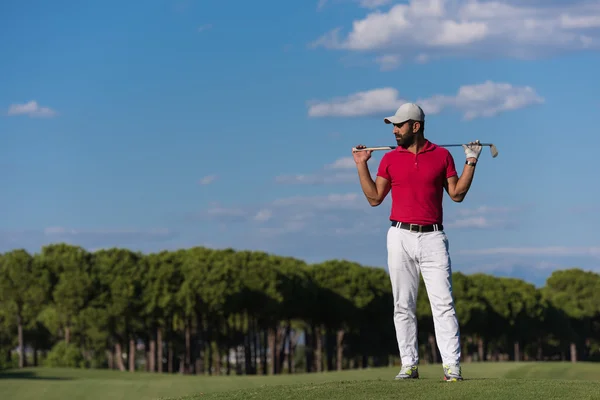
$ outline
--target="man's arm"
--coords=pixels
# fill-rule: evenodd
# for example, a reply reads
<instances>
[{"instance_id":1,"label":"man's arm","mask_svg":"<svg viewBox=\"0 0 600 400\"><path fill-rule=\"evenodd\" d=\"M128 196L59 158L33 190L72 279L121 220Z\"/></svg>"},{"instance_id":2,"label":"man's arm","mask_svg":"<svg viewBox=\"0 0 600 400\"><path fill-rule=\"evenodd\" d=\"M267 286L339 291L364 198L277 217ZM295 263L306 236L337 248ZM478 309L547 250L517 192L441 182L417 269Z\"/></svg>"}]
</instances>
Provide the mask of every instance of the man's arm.
<instances>
[{"instance_id":1,"label":"man's arm","mask_svg":"<svg viewBox=\"0 0 600 400\"><path fill-rule=\"evenodd\" d=\"M374 207L381 204L391 189L390 181L380 176L376 176L376 181L373 181L368 168L367 162L365 161L356 164L362 190L370 205Z\"/></svg>"},{"instance_id":2,"label":"man's arm","mask_svg":"<svg viewBox=\"0 0 600 400\"><path fill-rule=\"evenodd\" d=\"M451 155L448 156L447 176L444 186L451 199L456 202L462 202L469 190L474 176L475 166L482 148L478 140L463 146L466 156L466 161L470 163L476 163L472 165L465 164L460 178L458 178L456 173L453 159Z\"/></svg>"},{"instance_id":3,"label":"man's arm","mask_svg":"<svg viewBox=\"0 0 600 400\"><path fill-rule=\"evenodd\" d=\"M459 179L457 175L455 175L450 177L445 180L445 188L451 199L456 202L462 202L467 194L472 182L474 176L475 166L467 165L466 164L461 175Z\"/></svg>"}]
</instances>

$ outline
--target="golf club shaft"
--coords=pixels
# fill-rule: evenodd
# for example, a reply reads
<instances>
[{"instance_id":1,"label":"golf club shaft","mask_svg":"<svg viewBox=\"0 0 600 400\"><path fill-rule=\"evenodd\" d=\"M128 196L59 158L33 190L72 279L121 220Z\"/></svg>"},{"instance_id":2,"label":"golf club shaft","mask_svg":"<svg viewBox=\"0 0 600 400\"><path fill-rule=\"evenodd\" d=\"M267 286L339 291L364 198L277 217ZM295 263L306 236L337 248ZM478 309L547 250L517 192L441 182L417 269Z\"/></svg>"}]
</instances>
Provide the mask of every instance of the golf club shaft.
<instances>
[{"instance_id":1,"label":"golf club shaft","mask_svg":"<svg viewBox=\"0 0 600 400\"><path fill-rule=\"evenodd\" d=\"M354 146L353 151L367 151L388 150L393 150L397 148L399 146L379 146L375 147L367 147L363 149L358 149ZM464 146L461 144L444 144L440 145L437 146L441 147L459 147ZM480 143L481 146L494 146L493 144L489 143Z\"/></svg>"}]
</instances>

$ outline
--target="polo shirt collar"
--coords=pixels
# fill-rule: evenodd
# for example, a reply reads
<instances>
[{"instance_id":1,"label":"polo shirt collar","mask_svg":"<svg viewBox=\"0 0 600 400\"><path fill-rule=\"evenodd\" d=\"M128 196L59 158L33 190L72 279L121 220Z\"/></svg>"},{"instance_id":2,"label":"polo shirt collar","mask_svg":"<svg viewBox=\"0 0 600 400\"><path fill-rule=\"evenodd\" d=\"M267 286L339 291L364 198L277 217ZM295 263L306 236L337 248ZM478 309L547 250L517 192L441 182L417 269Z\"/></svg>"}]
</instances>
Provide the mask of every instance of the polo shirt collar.
<instances>
[{"instance_id":1,"label":"polo shirt collar","mask_svg":"<svg viewBox=\"0 0 600 400\"><path fill-rule=\"evenodd\" d=\"M423 148L421 148L417 154L423 153L429 151L435 150L438 146L426 139L425 140ZM399 146L397 149L400 152L409 152L409 151Z\"/></svg>"}]
</instances>

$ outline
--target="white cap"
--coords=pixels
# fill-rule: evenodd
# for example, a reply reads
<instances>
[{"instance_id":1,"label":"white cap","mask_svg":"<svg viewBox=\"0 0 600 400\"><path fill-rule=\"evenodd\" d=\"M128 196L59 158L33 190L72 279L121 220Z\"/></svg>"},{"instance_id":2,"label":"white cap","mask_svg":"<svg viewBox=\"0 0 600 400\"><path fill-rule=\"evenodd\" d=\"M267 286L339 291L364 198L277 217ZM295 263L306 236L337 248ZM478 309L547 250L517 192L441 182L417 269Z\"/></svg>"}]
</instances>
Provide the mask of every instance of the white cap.
<instances>
[{"instance_id":1,"label":"white cap","mask_svg":"<svg viewBox=\"0 0 600 400\"><path fill-rule=\"evenodd\" d=\"M387 124L398 124L410 120L423 122L425 118L425 115L421 107L416 104L412 103L404 103L396 111L395 115L388 117L384 118L384 122Z\"/></svg>"}]
</instances>

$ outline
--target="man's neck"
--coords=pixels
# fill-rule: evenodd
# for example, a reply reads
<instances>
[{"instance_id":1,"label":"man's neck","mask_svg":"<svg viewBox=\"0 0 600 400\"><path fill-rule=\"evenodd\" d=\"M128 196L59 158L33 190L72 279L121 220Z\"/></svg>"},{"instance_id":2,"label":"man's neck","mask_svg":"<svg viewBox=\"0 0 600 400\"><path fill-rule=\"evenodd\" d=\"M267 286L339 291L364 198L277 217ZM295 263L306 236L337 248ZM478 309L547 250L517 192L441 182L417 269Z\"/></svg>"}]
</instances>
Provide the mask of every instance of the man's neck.
<instances>
[{"instance_id":1,"label":"man's neck","mask_svg":"<svg viewBox=\"0 0 600 400\"><path fill-rule=\"evenodd\" d=\"M415 139L414 143L406 149L414 154L416 154L421 150L423 149L426 142L426 139L422 136L417 136Z\"/></svg>"}]
</instances>

